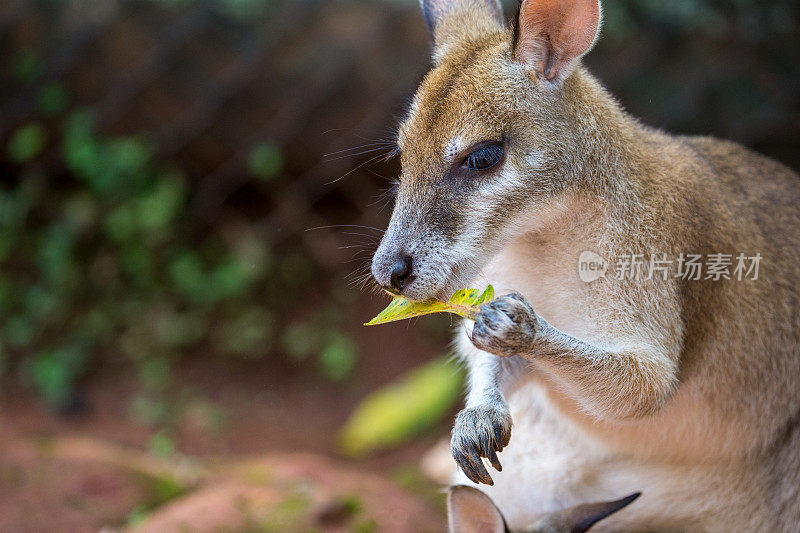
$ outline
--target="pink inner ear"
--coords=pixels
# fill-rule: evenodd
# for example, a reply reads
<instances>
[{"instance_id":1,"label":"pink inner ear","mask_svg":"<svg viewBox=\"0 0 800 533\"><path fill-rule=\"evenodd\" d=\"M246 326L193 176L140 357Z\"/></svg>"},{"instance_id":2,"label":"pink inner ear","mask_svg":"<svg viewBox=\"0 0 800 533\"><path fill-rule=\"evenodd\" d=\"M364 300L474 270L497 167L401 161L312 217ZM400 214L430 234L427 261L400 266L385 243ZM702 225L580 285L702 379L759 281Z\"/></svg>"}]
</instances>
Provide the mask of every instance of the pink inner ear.
<instances>
[{"instance_id":1,"label":"pink inner ear","mask_svg":"<svg viewBox=\"0 0 800 533\"><path fill-rule=\"evenodd\" d=\"M600 11L598 0L525 0L521 8L519 24L519 40L517 46L517 53L520 60L533 65L535 69L549 79L554 79L567 64L586 53L594 42L599 23Z\"/></svg>"}]
</instances>

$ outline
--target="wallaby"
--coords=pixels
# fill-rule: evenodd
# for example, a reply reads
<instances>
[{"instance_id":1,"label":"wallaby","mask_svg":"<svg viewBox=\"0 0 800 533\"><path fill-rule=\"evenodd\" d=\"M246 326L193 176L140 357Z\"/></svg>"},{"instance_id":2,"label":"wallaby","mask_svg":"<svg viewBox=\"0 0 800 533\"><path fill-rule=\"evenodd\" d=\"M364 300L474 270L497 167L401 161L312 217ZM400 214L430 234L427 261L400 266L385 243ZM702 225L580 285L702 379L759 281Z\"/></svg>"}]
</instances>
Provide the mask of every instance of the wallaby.
<instances>
[{"instance_id":1,"label":"wallaby","mask_svg":"<svg viewBox=\"0 0 800 533\"><path fill-rule=\"evenodd\" d=\"M579 63L597 38L602 12L597 0L523 0L512 28L505 28L499 0L422 0L423 12L433 35L433 68L424 79L398 129L397 143L402 169L392 218L372 262L372 272L379 285L412 299L447 298L457 289L491 282L504 296L482 306L476 320L459 327L457 350L469 368L469 393L452 431L451 452L460 469L455 484L482 484L513 530L526 528L543 514L615 495L642 491L641 499L597 524L597 531L800 531L800 177L782 165L730 142L700 137L677 137L646 127L629 115ZM583 282L577 260L583 253L617 265L623 256L669 258L666 269L632 276L608 274ZM760 270L749 280L710 267L699 276L685 276L687 253L709 258L761 257ZM499 472L488 474L484 459Z\"/></svg>"},{"instance_id":2,"label":"wallaby","mask_svg":"<svg viewBox=\"0 0 800 533\"><path fill-rule=\"evenodd\" d=\"M447 499L449 528L452 533L504 533L509 530L501 512L486 494L472 487L457 484L449 489ZM640 496L638 492L614 501L579 505L571 508L549 513L538 518L522 531L526 533L584 533L599 521L627 506Z\"/></svg>"}]
</instances>

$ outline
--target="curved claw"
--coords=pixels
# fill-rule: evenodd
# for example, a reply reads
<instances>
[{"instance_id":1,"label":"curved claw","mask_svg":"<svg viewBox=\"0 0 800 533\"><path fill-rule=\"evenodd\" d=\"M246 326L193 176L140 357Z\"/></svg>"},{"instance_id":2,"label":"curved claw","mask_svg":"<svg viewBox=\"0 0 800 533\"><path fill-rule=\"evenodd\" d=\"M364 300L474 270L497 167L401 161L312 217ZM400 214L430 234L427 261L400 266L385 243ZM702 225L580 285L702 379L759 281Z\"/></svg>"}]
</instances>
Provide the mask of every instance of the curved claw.
<instances>
[{"instance_id":1,"label":"curved claw","mask_svg":"<svg viewBox=\"0 0 800 533\"><path fill-rule=\"evenodd\" d=\"M500 463L494 448L490 448L488 454L488 458L493 467L499 472L502 471L502 466Z\"/></svg>"},{"instance_id":2,"label":"curved claw","mask_svg":"<svg viewBox=\"0 0 800 533\"><path fill-rule=\"evenodd\" d=\"M493 486L493 480L488 471L488 466L484 463L482 458L487 458L490 465L499 472L503 470L498 455L509 442L511 430L510 417L506 414L494 408L489 408L471 408L463 410L456 418L451 441L451 453L456 462L467 477L475 483L484 483Z\"/></svg>"},{"instance_id":3,"label":"curved claw","mask_svg":"<svg viewBox=\"0 0 800 533\"><path fill-rule=\"evenodd\" d=\"M502 451L505 446L507 446L510 439L510 432L504 432L503 428L496 424L494 428L495 441L498 447L498 451Z\"/></svg>"},{"instance_id":4,"label":"curved claw","mask_svg":"<svg viewBox=\"0 0 800 533\"><path fill-rule=\"evenodd\" d=\"M497 456L497 451L502 451L502 447L492 434L485 434L481 440L481 446L479 451L479 455L488 459L493 467L498 471L502 471L502 467Z\"/></svg>"},{"instance_id":5,"label":"curved claw","mask_svg":"<svg viewBox=\"0 0 800 533\"><path fill-rule=\"evenodd\" d=\"M492 486L494 483L477 452L473 452L467 455L460 452L455 452L454 455L457 462L464 473L470 480L476 483L482 483Z\"/></svg>"}]
</instances>

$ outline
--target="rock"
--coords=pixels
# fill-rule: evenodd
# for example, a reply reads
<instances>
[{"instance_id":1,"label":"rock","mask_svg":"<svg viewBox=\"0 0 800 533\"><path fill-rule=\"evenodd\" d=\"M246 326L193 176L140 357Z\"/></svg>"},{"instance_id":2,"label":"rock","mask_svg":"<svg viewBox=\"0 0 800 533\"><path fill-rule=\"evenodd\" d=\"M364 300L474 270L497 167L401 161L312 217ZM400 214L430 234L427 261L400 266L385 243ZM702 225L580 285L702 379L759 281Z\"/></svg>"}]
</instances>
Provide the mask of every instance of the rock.
<instances>
[{"instance_id":1,"label":"rock","mask_svg":"<svg viewBox=\"0 0 800 533\"><path fill-rule=\"evenodd\" d=\"M181 456L161 460L145 452L92 438L56 437L48 439L8 434L0 443L0 531L31 532L43 531L66 532L124 531L131 533L236 532L243 531L420 532L444 530L443 496L438 502L410 493L382 475L364 471L353 464L343 464L338 460L310 453L272 453L256 459L236 460L207 458L190 460Z\"/></svg>"},{"instance_id":2,"label":"rock","mask_svg":"<svg viewBox=\"0 0 800 533\"><path fill-rule=\"evenodd\" d=\"M442 531L444 527L443 514L439 509L411 495L380 476L337 464L332 460L318 455L299 453L295 454L272 454L259 459L218 464L210 467L216 481L159 509L129 533L198 531L202 532L264 530L271 531L359 531L404 532Z\"/></svg>"}]
</instances>

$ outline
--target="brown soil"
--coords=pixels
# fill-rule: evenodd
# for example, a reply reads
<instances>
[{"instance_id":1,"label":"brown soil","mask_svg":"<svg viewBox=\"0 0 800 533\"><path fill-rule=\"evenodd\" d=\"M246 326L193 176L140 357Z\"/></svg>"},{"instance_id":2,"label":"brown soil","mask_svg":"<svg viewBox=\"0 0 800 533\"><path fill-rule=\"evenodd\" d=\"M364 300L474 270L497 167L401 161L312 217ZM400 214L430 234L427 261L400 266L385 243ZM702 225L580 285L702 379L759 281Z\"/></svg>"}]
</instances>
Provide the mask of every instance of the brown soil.
<instances>
[{"instance_id":1,"label":"brown soil","mask_svg":"<svg viewBox=\"0 0 800 533\"><path fill-rule=\"evenodd\" d=\"M361 358L355 376L345 384L329 383L312 369L279 361L248 363L189 358L179 366L164 396L168 404L181 405L181 413L170 431L177 452L161 459L148 452L148 444L159 429L137 422L131 414L131 400L141 391L135 376L111 370L94 375L81 389L87 407L77 414L59 415L47 409L30 391L8 385L0 395L0 531L93 531L131 527L133 531L430 531L443 529L443 501L437 487L419 473L419 459L448 429L450 420L403 447L358 460L341 457L336 448L335 434L355 406L368 393L415 366L441 353L445 342L441 334L420 338L406 334L410 324L358 330ZM208 424L208 410L219 413L221 425Z\"/></svg>"}]
</instances>

